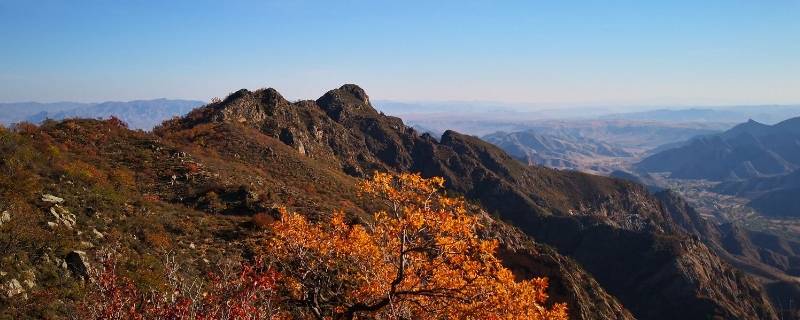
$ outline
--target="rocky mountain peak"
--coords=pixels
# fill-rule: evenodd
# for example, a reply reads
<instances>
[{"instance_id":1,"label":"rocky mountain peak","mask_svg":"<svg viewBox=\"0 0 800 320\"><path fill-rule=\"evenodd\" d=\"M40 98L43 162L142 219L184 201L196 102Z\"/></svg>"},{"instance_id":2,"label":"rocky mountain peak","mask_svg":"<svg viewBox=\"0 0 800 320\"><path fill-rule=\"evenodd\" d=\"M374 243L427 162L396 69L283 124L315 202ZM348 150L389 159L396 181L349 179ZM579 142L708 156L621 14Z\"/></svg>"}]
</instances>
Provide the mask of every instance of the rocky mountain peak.
<instances>
[{"instance_id":1,"label":"rocky mountain peak","mask_svg":"<svg viewBox=\"0 0 800 320\"><path fill-rule=\"evenodd\" d=\"M268 118L274 109L278 106L288 105L289 103L278 91L272 88L266 88L257 90L252 92L246 89L241 89L231 94L221 102L211 105L215 111L211 121L233 122L240 123L259 123Z\"/></svg>"},{"instance_id":2,"label":"rocky mountain peak","mask_svg":"<svg viewBox=\"0 0 800 320\"><path fill-rule=\"evenodd\" d=\"M346 84L337 89L331 90L317 100L316 103L333 119L340 122L355 115L374 115L378 114L369 101L369 97L363 89L354 84Z\"/></svg>"},{"instance_id":3,"label":"rocky mountain peak","mask_svg":"<svg viewBox=\"0 0 800 320\"><path fill-rule=\"evenodd\" d=\"M263 102L269 105L276 105L289 102L275 89L273 88L266 88L264 89L260 89L254 92L254 95L259 98Z\"/></svg>"}]
</instances>

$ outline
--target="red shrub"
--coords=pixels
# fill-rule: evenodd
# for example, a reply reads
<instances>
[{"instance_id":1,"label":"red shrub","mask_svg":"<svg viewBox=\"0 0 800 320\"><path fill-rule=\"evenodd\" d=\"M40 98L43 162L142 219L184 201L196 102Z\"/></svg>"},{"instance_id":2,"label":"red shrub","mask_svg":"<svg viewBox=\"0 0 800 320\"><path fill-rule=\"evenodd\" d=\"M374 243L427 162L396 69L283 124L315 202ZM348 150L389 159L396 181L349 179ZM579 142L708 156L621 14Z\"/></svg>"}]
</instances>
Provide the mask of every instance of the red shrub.
<instances>
[{"instance_id":1,"label":"red shrub","mask_svg":"<svg viewBox=\"0 0 800 320\"><path fill-rule=\"evenodd\" d=\"M252 265L242 264L236 273L227 275L222 272L209 274L209 283L202 293L195 294L179 286L184 283L183 279L176 279L171 269L167 268L167 277L174 278L167 282L173 286L166 294L155 291L144 293L134 286L130 279L120 276L116 272L114 259L106 259L99 270L93 272L90 291L83 303L78 305L80 318L85 319L160 319L177 320L188 319L209 320L224 319L241 320L272 319L279 315L274 291L279 274L259 264Z\"/></svg>"}]
</instances>

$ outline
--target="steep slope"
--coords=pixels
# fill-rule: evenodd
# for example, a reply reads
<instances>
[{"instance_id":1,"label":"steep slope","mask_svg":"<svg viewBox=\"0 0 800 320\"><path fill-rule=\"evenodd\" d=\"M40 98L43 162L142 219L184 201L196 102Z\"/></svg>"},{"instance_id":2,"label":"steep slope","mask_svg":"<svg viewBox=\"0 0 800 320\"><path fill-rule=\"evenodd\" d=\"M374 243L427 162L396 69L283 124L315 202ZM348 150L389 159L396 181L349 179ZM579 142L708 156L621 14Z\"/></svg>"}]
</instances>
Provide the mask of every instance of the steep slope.
<instances>
[{"instance_id":1,"label":"steep slope","mask_svg":"<svg viewBox=\"0 0 800 320\"><path fill-rule=\"evenodd\" d=\"M700 137L681 147L663 151L645 158L635 166L638 170L648 172L670 172L672 178L706 179L719 181L748 179L756 177L773 176L790 173L800 167L800 121L795 118L770 126L750 120L716 136Z\"/></svg>"},{"instance_id":2,"label":"steep slope","mask_svg":"<svg viewBox=\"0 0 800 320\"><path fill-rule=\"evenodd\" d=\"M270 88L253 92L242 90L221 101L194 111L185 118L169 122L155 131L162 136L169 136L203 127L234 124L254 129L293 148L301 155L329 165L358 178L376 170L415 171L427 176L443 176L446 180L448 189L478 202L490 212L511 223L538 241L554 246L558 252L574 258L590 272L597 281L638 317L644 319L702 319L712 317L731 319L771 319L775 316L758 284L730 267L700 242L684 233L665 210L660 201L650 196L644 187L624 181L573 172L565 172L522 164L498 148L477 138L448 131L438 141L429 135L420 135L397 118L385 116L375 111L363 90L351 84L329 92L316 101L288 102Z\"/></svg>"},{"instance_id":3,"label":"steep slope","mask_svg":"<svg viewBox=\"0 0 800 320\"><path fill-rule=\"evenodd\" d=\"M800 299L800 280L798 280L800 263L800 244L771 234L748 230L734 224L715 225L701 218L699 214L688 204L676 194L670 191L662 191L655 195L662 201L665 209L676 223L684 231L697 237L705 243L724 260L760 280L766 288L774 307L782 319L795 319L800 317L800 306L791 302Z\"/></svg>"}]
</instances>

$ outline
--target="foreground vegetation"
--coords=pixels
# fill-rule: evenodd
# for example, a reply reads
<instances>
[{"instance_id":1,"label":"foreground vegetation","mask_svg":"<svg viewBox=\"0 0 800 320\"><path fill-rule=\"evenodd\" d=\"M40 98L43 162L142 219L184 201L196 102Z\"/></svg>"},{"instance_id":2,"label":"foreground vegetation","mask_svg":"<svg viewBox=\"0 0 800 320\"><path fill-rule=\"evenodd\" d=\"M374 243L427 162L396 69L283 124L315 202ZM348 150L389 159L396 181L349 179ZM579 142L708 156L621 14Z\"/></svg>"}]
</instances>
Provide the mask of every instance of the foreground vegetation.
<instances>
[{"instance_id":1,"label":"foreground vegetation","mask_svg":"<svg viewBox=\"0 0 800 320\"><path fill-rule=\"evenodd\" d=\"M566 305L560 304L545 308L547 282L544 278L516 281L510 271L502 266L495 254L497 242L477 237L478 217L468 214L463 201L443 196L440 191L444 181L440 179L425 179L413 174L392 175L379 173L361 185L362 192L384 203L388 209L376 212L368 224L349 224L343 212L335 213L327 223L312 223L301 215L282 210L280 220L271 225L264 239L271 255L257 258L254 265L242 265L234 277L224 278L212 274L210 286L200 290L185 287L180 280L173 281L177 286L167 294L142 294L127 279L118 277L109 263L92 280L96 285L82 306L83 315L98 319L158 318L181 319L343 319L366 318L393 319L567 319Z\"/></svg>"}]
</instances>

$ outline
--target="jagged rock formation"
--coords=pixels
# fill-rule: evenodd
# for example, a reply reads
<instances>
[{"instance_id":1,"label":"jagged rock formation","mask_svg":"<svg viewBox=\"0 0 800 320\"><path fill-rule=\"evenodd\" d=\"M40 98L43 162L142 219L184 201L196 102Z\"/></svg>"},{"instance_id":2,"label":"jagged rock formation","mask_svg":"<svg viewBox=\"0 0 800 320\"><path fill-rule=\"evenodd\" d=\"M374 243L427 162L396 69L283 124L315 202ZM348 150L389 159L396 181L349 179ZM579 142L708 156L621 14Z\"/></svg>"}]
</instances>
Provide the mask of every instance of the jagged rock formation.
<instances>
[{"instance_id":1,"label":"jagged rock formation","mask_svg":"<svg viewBox=\"0 0 800 320\"><path fill-rule=\"evenodd\" d=\"M424 175L446 177L448 189L478 202L490 212L509 222L538 241L551 245L560 253L574 258L612 295L617 297L638 319L701 319L710 318L741 319L775 319L775 315L759 285L724 262L702 242L686 233L675 221L659 200L649 195L644 187L624 181L573 172L566 172L524 165L496 147L477 138L448 131L438 141L428 134L420 135L397 118L381 115L372 108L364 91L352 84L329 92L316 101L287 102L273 89L236 92L223 101L195 110L185 118L169 122L155 131L162 136L173 136L202 127L244 127L281 142L294 149L297 155L327 164L352 176L361 177L375 170L420 172ZM590 301L579 301L580 308L605 309Z\"/></svg>"}]
</instances>

